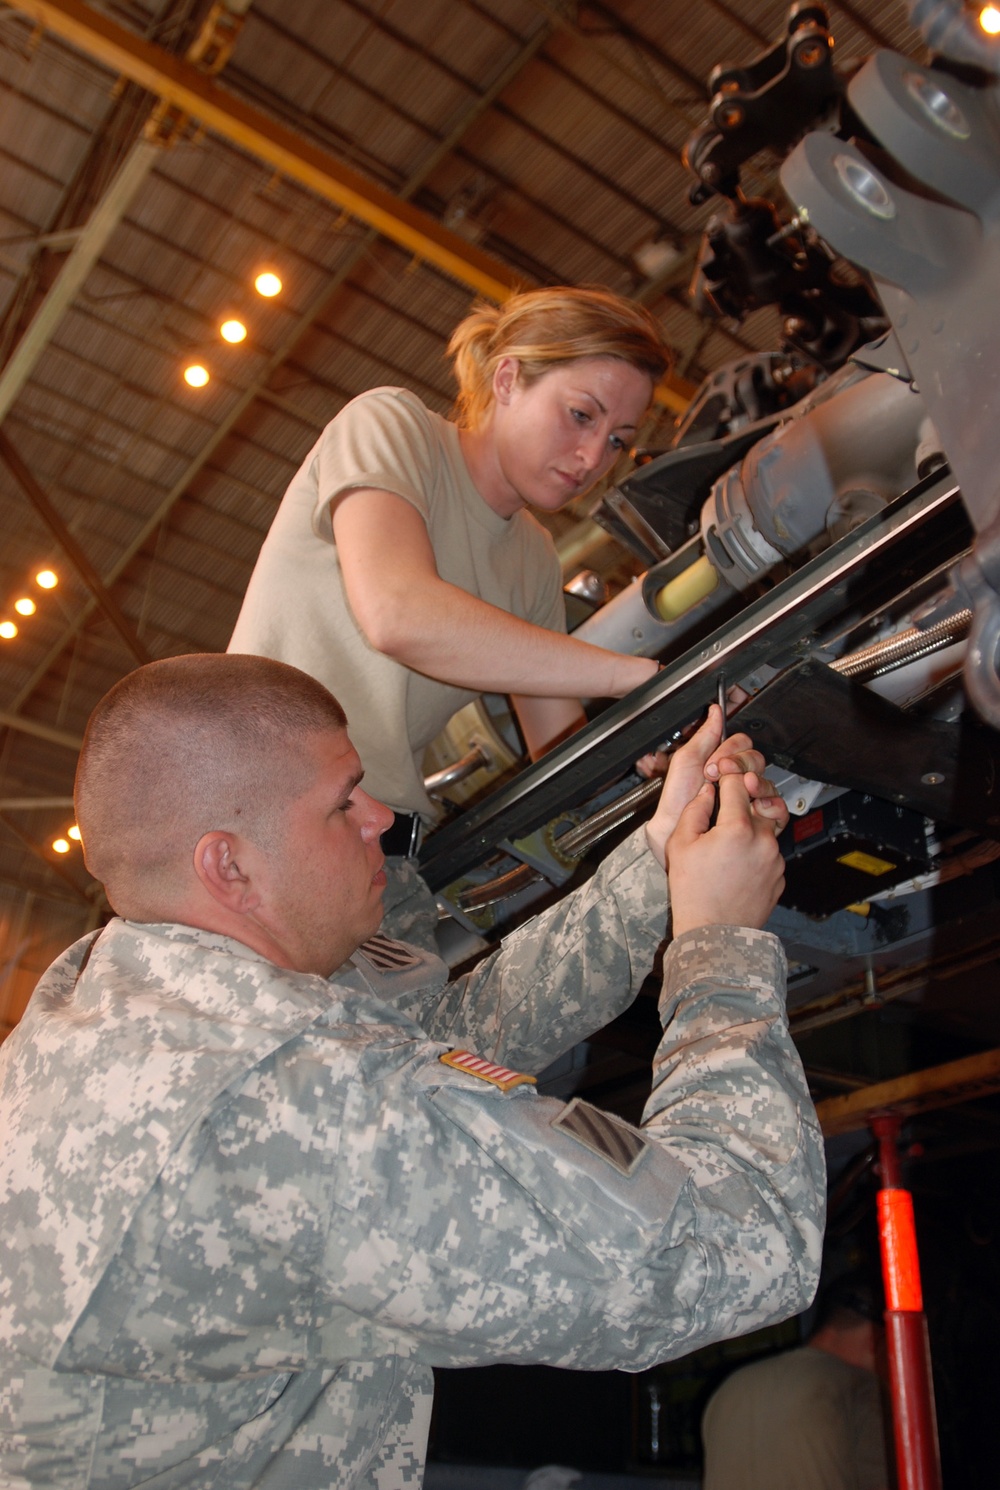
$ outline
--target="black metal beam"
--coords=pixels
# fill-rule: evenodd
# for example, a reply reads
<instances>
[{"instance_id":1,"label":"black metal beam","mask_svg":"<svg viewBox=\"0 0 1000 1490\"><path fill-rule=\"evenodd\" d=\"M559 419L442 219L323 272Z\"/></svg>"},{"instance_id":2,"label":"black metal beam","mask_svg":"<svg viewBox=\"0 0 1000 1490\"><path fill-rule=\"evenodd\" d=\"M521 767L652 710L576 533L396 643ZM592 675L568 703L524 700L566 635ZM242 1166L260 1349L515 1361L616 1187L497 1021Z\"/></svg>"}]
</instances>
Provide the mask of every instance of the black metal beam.
<instances>
[{"instance_id":1,"label":"black metal beam","mask_svg":"<svg viewBox=\"0 0 1000 1490\"><path fill-rule=\"evenodd\" d=\"M637 759L695 719L714 697L720 672L735 681L765 664L785 667L802 660L815 645L818 633L845 615L860 617L965 546L969 531L954 480L947 472L928 479L802 568L666 667L649 682L606 710L599 718L425 841L420 853L421 871L432 890L439 890L478 865L501 843L534 830L568 807L582 803Z\"/></svg>"}]
</instances>

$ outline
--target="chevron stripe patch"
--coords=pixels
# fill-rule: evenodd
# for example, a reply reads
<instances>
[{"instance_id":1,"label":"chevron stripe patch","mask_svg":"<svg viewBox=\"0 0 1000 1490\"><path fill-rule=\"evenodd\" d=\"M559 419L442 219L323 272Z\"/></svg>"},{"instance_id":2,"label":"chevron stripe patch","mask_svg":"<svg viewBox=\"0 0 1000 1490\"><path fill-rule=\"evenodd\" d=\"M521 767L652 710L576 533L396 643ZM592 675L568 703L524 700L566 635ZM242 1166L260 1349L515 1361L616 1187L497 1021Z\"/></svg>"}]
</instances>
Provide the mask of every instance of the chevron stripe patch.
<instances>
[{"instance_id":1,"label":"chevron stripe patch","mask_svg":"<svg viewBox=\"0 0 1000 1490\"><path fill-rule=\"evenodd\" d=\"M380 972L395 971L420 965L423 959L407 945L376 933L356 950L374 967Z\"/></svg>"},{"instance_id":2,"label":"chevron stripe patch","mask_svg":"<svg viewBox=\"0 0 1000 1490\"><path fill-rule=\"evenodd\" d=\"M649 1142L640 1134L623 1122L575 1097L552 1121L551 1126L577 1141L606 1161L624 1175L631 1175L641 1160Z\"/></svg>"},{"instance_id":3,"label":"chevron stripe patch","mask_svg":"<svg viewBox=\"0 0 1000 1490\"><path fill-rule=\"evenodd\" d=\"M511 1070L488 1061L467 1051L454 1050L443 1054L439 1058L440 1062L470 1075L475 1076L505 1091L523 1084L535 1084L535 1078L529 1075Z\"/></svg>"}]
</instances>

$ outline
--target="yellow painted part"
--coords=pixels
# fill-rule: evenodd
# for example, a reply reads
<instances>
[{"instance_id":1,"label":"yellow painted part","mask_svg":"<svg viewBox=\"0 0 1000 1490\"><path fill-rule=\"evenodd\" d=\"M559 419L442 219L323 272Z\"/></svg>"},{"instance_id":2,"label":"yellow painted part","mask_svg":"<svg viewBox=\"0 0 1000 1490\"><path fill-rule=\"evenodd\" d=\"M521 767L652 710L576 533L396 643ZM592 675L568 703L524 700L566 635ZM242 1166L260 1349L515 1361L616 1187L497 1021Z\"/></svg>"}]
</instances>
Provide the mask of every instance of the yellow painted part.
<instances>
[{"instance_id":1,"label":"yellow painted part","mask_svg":"<svg viewBox=\"0 0 1000 1490\"><path fill-rule=\"evenodd\" d=\"M696 385L673 373L668 373L660 383L654 388L653 399L654 404L665 408L679 416L684 414L689 406L697 389Z\"/></svg>"},{"instance_id":2,"label":"yellow painted part","mask_svg":"<svg viewBox=\"0 0 1000 1490\"><path fill-rule=\"evenodd\" d=\"M656 610L661 620L669 623L684 615L703 599L714 591L719 581L717 572L708 557L704 555L661 589L655 597Z\"/></svg>"},{"instance_id":3,"label":"yellow painted part","mask_svg":"<svg viewBox=\"0 0 1000 1490\"><path fill-rule=\"evenodd\" d=\"M894 863L860 851L853 851L838 857L838 861L850 867L873 876L880 876L896 867Z\"/></svg>"}]
</instances>

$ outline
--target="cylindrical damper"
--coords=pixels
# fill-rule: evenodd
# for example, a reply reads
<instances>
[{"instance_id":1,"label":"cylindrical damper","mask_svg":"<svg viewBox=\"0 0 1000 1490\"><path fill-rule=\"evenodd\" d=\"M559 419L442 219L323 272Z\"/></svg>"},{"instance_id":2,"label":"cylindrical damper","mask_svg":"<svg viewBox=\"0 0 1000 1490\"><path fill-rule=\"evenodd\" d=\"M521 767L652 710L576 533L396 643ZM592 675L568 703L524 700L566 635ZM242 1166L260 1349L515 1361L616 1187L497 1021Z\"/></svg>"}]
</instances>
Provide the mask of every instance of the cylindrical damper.
<instances>
[{"instance_id":1,"label":"cylindrical damper","mask_svg":"<svg viewBox=\"0 0 1000 1490\"><path fill-rule=\"evenodd\" d=\"M719 576L715 568L705 554L656 592L654 599L656 613L663 622L669 623L677 620L715 590L719 583Z\"/></svg>"}]
</instances>

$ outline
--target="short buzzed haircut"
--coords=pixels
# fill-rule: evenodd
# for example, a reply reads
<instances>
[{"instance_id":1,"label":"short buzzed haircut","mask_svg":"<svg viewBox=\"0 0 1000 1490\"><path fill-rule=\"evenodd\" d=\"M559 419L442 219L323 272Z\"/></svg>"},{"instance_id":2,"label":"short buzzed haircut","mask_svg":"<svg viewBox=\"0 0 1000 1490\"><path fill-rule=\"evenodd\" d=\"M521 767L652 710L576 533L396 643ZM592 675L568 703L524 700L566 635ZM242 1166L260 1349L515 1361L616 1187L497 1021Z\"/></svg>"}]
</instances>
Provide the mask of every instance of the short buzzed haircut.
<instances>
[{"instance_id":1,"label":"short buzzed haircut","mask_svg":"<svg viewBox=\"0 0 1000 1490\"><path fill-rule=\"evenodd\" d=\"M76 774L75 803L87 867L104 885L112 906L123 916L142 921L173 919L171 905L180 878L190 865L195 846L205 832L234 831L268 849L280 838L283 806L310 786L314 768L305 748L306 737L346 727L343 708L322 684L297 668L268 658L237 654L194 654L155 661L125 676L97 705L88 723Z\"/></svg>"}]
</instances>

